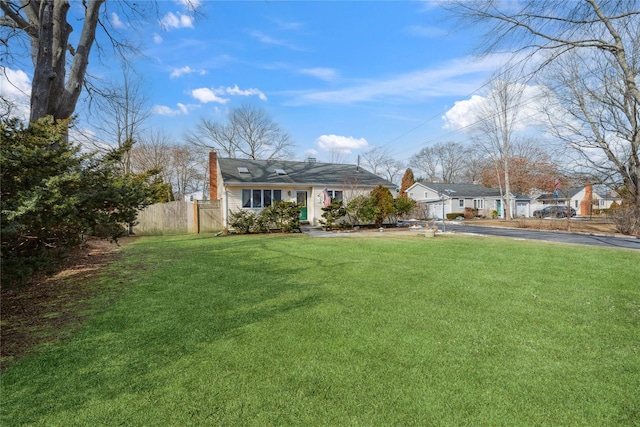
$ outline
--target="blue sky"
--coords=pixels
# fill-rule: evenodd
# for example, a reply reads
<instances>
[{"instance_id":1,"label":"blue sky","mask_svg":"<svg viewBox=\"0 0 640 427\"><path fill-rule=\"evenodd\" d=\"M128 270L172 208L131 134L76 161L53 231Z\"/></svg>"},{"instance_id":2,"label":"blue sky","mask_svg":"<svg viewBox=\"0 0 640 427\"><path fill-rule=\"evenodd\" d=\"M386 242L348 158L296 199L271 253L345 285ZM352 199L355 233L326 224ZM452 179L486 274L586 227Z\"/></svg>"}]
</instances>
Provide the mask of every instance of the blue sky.
<instances>
[{"instance_id":1,"label":"blue sky","mask_svg":"<svg viewBox=\"0 0 640 427\"><path fill-rule=\"evenodd\" d=\"M293 137L295 158L317 157L319 161L331 161L340 152L340 161L355 162L358 154L374 147L386 148L395 159L404 161L424 147L438 142L467 140L461 129L471 119L474 101L487 92L484 85L493 72L506 61L507 55L491 55L480 59L472 55L478 41L478 34L455 27L436 2L374 1L235 1L231 2L201 1L197 10L204 15L195 17L178 1L160 1L157 18L131 26L119 9L110 1L109 20L122 34L141 43L144 55L134 61L136 69L144 78L144 85L153 113L147 124L179 138L184 132L194 127L200 118L224 120L227 110L248 103L264 109ZM89 69L92 74L107 78L120 74L120 66L93 60Z\"/></svg>"}]
</instances>

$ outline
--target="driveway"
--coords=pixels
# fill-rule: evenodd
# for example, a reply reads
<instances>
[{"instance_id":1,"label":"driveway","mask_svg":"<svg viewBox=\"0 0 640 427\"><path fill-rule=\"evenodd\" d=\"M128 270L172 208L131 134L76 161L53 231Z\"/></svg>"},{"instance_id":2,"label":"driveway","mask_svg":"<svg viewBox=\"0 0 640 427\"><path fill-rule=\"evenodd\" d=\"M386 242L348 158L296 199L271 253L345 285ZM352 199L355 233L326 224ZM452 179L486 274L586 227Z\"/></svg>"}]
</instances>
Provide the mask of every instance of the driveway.
<instances>
[{"instance_id":1,"label":"driveway","mask_svg":"<svg viewBox=\"0 0 640 427\"><path fill-rule=\"evenodd\" d=\"M452 231L458 233L462 233L506 237L517 239L541 240L545 241L600 246L634 249L640 249L640 238L617 235L607 235L580 233L576 233L557 231L549 231L518 228L494 227L471 225L466 225L451 223L447 223L446 228L447 232Z\"/></svg>"},{"instance_id":2,"label":"driveway","mask_svg":"<svg viewBox=\"0 0 640 427\"><path fill-rule=\"evenodd\" d=\"M446 232L504 237L527 240L537 240L553 242L632 249L640 250L640 238L617 235L604 235L581 233L576 233L515 228L468 225L452 222L446 222ZM362 233L350 232L327 232L318 227L300 227L303 232L314 237L335 237L362 236ZM413 231L403 229L385 232L370 231L366 233L370 236L384 236L405 234L410 235L419 235L421 230ZM441 231L442 225L438 224Z\"/></svg>"}]
</instances>

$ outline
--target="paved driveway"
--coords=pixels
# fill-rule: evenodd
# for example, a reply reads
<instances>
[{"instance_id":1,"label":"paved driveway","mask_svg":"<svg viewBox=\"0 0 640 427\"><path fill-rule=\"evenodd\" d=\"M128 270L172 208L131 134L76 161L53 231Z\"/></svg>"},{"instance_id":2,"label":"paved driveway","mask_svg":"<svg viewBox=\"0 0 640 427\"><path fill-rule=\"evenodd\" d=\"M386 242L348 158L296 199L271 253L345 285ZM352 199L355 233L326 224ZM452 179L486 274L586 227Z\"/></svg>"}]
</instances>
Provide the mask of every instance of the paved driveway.
<instances>
[{"instance_id":1,"label":"paved driveway","mask_svg":"<svg viewBox=\"0 0 640 427\"><path fill-rule=\"evenodd\" d=\"M601 235L582 233L574 233L558 231L550 231L526 229L501 227L493 227L470 225L451 224L447 223L446 228L447 232L451 231L459 233L467 233L492 236L511 237L517 239L527 239L598 246L615 247L633 249L640 249L640 238L614 235Z\"/></svg>"},{"instance_id":2,"label":"paved driveway","mask_svg":"<svg viewBox=\"0 0 640 427\"><path fill-rule=\"evenodd\" d=\"M472 234L492 236L507 237L518 239L540 240L545 241L598 246L623 248L640 250L640 238L622 236L618 235L601 235L582 233L573 233L558 231L550 231L514 228L456 224L457 223L446 223L446 232ZM301 227L302 231L314 237L342 237L363 235L361 233L347 232L326 232L319 228L307 227ZM370 231L368 236L384 236L405 234L410 235L420 235L421 231L411 231L403 229L385 232ZM438 224L441 231L442 224Z\"/></svg>"}]
</instances>

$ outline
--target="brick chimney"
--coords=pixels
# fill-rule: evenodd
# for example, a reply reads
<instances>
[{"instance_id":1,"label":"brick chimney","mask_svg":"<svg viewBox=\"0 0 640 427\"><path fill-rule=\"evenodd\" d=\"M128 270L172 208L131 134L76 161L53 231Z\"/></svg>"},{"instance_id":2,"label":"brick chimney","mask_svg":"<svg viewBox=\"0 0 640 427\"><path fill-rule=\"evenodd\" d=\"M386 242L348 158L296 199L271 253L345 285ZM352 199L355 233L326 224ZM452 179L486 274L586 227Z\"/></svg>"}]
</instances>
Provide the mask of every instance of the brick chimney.
<instances>
[{"instance_id":1,"label":"brick chimney","mask_svg":"<svg viewBox=\"0 0 640 427\"><path fill-rule=\"evenodd\" d=\"M218 200L218 169L217 154L214 150L210 150L209 155L209 200Z\"/></svg>"}]
</instances>

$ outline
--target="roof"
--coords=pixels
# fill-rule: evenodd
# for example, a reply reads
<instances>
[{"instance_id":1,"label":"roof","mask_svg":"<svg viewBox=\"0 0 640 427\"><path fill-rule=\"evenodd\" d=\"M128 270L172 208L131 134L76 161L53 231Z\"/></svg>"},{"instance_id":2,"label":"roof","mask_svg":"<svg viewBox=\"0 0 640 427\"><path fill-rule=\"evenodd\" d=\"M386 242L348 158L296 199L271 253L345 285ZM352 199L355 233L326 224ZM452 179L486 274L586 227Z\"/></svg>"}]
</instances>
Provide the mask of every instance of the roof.
<instances>
[{"instance_id":1,"label":"roof","mask_svg":"<svg viewBox=\"0 0 640 427\"><path fill-rule=\"evenodd\" d=\"M439 193L443 193L452 198L469 197L500 197L500 189L491 188L476 184L460 184L444 183L418 182L417 184L435 191Z\"/></svg>"},{"instance_id":2,"label":"roof","mask_svg":"<svg viewBox=\"0 0 640 427\"><path fill-rule=\"evenodd\" d=\"M563 199L571 198L575 197L579 192L585 189L585 185L580 187L560 188L558 191L558 199L565 200ZM556 200L555 193L543 193L535 199L538 201L552 201ZM597 197L601 197L594 191L593 192Z\"/></svg>"},{"instance_id":3,"label":"roof","mask_svg":"<svg viewBox=\"0 0 640 427\"><path fill-rule=\"evenodd\" d=\"M374 187L380 184L386 187L395 189L396 185L356 165L278 160L260 160L225 158L218 158L218 165L225 185L257 184L264 185L275 185L280 184L318 186L342 186L347 185L351 186L358 185L366 187ZM246 168L242 173L239 168Z\"/></svg>"}]
</instances>

